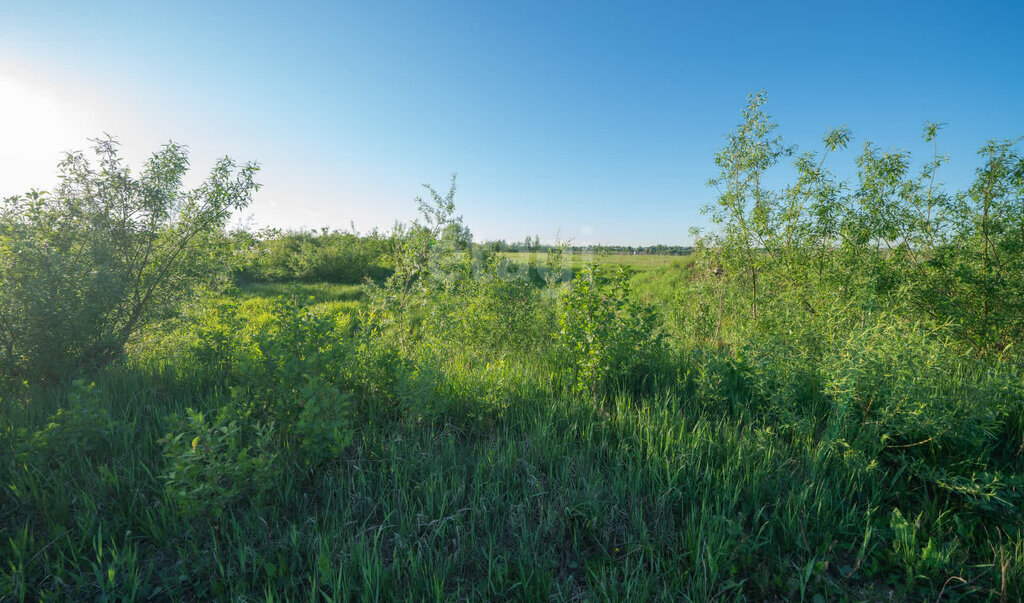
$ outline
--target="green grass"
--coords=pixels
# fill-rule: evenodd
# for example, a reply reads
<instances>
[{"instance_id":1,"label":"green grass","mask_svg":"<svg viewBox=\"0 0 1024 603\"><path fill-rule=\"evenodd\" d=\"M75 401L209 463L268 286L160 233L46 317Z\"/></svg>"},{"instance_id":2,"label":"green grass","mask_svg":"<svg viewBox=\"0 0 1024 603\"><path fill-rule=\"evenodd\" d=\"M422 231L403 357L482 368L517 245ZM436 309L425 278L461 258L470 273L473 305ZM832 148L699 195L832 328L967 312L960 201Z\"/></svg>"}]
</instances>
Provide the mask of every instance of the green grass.
<instances>
[{"instance_id":1,"label":"green grass","mask_svg":"<svg viewBox=\"0 0 1024 603\"><path fill-rule=\"evenodd\" d=\"M70 428L68 446L30 447L30 432L44 429L58 409L73 406L74 386L8 384L0 397L0 484L0 599L176 599L479 600L699 600L749 598L760 600L852 600L1016 597L1022 594L1024 555L1021 533L925 485L913 472L823 435L814 419L807 427L758 410L765 400L725 351L677 350L672 357L678 376L641 393L622 393L601 401L566 395L549 355L509 351L493 357L478 356L467 341L415 349L384 380L385 370L364 369L380 378L381 392L364 391L353 443L337 458L315 468L282 452L282 476L270 492L227 505L223 517L190 517L179 511L164 484L163 438L187 408L211 412L230 402L233 372L152 346L94 375L96 406L111 418ZM363 302L359 286L257 284L232 293L247 324L263 325L270 300L291 291L344 315ZM641 295L659 304L669 304L690 270L688 258L641 258L646 269L633 277ZM83 430L103 424L102 444L89 447ZM795 400L812 419L821 399Z\"/></svg>"},{"instance_id":2,"label":"green grass","mask_svg":"<svg viewBox=\"0 0 1024 603\"><path fill-rule=\"evenodd\" d=\"M183 520L172 511L155 476L161 461L157 440L168 426L160 417L200 403L209 410L222 402L214 387L121 368L101 375L96 384L115 418L131 428L111 433L109 454L76 459L42 473L20 466L11 473L19 490L6 493L4 523L12 526L7 585L16 596L25 584L58 597L131 596L260 597L264 592L301 598L314 591L333 598L573 598L583 593L610 598L737 596L751 578L781 593L843 592L846 579L837 570L804 572L840 555L855 565L857 550L833 551L831 538L858 539L870 509L888 500L882 483L861 480L841 462L809 446L790 443L762 430L747 429L725 417L706 416L699 403L662 395L640 401L619 397L606 414L587 404L532 390L519 374L519 403L505 411L484 405L473 409L477 417L415 416L366 424L350 452L315 474L297 465L287 473L270 505L235 510L218 523ZM22 416L17 426L40 426L46 414L65 403L52 391L32 394L32 420ZM825 533L817 527L825 522L834 527Z\"/></svg>"},{"instance_id":3,"label":"green grass","mask_svg":"<svg viewBox=\"0 0 1024 603\"><path fill-rule=\"evenodd\" d=\"M318 303L342 301L356 301L362 298L362 285L339 284L333 283L250 283L239 286L232 295L242 299L255 298L269 298L289 294L312 298Z\"/></svg>"},{"instance_id":4,"label":"green grass","mask_svg":"<svg viewBox=\"0 0 1024 603\"><path fill-rule=\"evenodd\" d=\"M563 260L563 266L576 275L586 267L596 262L613 267L625 267L634 272L632 279L633 285L643 301L663 307L676 302L676 295L682 286L691 277L696 259L696 254L679 255L575 254L566 253ZM501 252L499 256L521 264L535 263L543 266L548 255L542 253L520 252Z\"/></svg>"},{"instance_id":5,"label":"green grass","mask_svg":"<svg viewBox=\"0 0 1024 603\"><path fill-rule=\"evenodd\" d=\"M358 308L363 297L363 285L328 283L249 283L239 286L231 296L240 300L268 300L284 295L294 295L304 299L312 300L317 308L330 312L350 312Z\"/></svg>"}]
</instances>

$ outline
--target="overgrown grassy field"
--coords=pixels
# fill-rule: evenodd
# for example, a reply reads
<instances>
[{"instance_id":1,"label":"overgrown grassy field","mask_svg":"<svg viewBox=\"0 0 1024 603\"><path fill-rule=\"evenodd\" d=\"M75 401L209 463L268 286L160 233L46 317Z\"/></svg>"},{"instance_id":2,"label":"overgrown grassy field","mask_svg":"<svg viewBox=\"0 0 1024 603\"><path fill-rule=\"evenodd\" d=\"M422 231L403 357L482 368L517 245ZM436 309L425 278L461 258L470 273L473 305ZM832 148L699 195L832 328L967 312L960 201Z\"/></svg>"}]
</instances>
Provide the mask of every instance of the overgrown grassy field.
<instances>
[{"instance_id":1,"label":"overgrown grassy field","mask_svg":"<svg viewBox=\"0 0 1024 603\"><path fill-rule=\"evenodd\" d=\"M423 218L385 233L225 233L226 217L249 201L255 168L222 160L198 190L179 191L187 157L179 146L164 147L136 179L119 161L113 141L99 143L100 171L71 154L56 192L4 199L0 213L0 600L853 600L1022 600L1024 587L1024 157L1012 141L988 143L970 189L947 193L934 183L939 151L914 175L907 155L864 146L856 182L837 181L823 159L851 136L841 127L824 136L825 153L797 155L793 184L773 191L762 182L762 173L791 155L753 95L740 125L717 156L719 197L708 210L714 229L698 238L693 256L571 256L558 246L543 254L495 254L474 242L454 207L454 189L417 200ZM933 143L939 125L928 125L924 139Z\"/></svg>"},{"instance_id":2,"label":"overgrown grassy field","mask_svg":"<svg viewBox=\"0 0 1024 603\"><path fill-rule=\"evenodd\" d=\"M11 387L4 394L4 484L0 522L4 535L0 588L11 598L254 598L415 599L736 598L916 599L924 596L1019 597L1024 559L1017 499L1000 499L996 475L935 489L931 472L943 470L941 450L906 460L904 444L859 448L837 435L819 394L795 391L783 410L729 351L675 349L651 383L594 396L568 386L546 344L493 348L467 338L418 344L406 354L361 348L351 326L366 303L358 286L256 284L199 304L187 318L135 342L126 363L92 374L72 387ZM252 440L245 454L186 418L186 408L204 413L207 425L246 380L238 366L271 348L252 343L260 332L302 322L307 313L330 316L329 331L347 350L330 361L349 391L359 392L353 438L338 454L316 462ZM673 263L635 276L640 297L663 298L686 269ZM984 375L958 375L985 408ZM274 459L271 475L237 466L241 459ZM275 305L287 294L309 299L304 309ZM1009 449L1004 467L1019 476L1020 462ZM181 455L204 463L191 477ZM186 438L170 443L166 434L181 432Z\"/></svg>"}]
</instances>

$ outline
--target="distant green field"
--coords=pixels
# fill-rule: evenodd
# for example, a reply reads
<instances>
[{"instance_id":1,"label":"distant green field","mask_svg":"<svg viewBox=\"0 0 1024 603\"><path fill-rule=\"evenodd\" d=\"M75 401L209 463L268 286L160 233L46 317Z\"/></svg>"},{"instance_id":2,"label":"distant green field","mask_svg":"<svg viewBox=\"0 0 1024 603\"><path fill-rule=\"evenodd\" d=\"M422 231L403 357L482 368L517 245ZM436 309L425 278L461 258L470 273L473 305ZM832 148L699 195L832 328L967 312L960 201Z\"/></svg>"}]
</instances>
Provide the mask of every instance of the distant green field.
<instances>
[{"instance_id":1,"label":"distant green field","mask_svg":"<svg viewBox=\"0 0 1024 603\"><path fill-rule=\"evenodd\" d=\"M696 259L696 254L680 255L575 254L566 254L565 261L574 274L593 262L599 262L605 265L624 266L636 271L631 279L636 295L646 303L663 304L675 303L676 292L682 287L689 278ZM502 252L501 256L518 262L527 263L531 260L542 264L546 259L546 254L540 253L512 252Z\"/></svg>"},{"instance_id":2,"label":"distant green field","mask_svg":"<svg viewBox=\"0 0 1024 603\"><path fill-rule=\"evenodd\" d=\"M646 271L664 267L676 265L681 268L691 265L695 259L695 254L683 255L642 255L583 253L572 253L567 251L563 257L569 262L572 269L579 269L595 261L605 264L629 267L639 271ZM542 263L546 260L548 254L540 252L500 252L500 256L525 262L532 260Z\"/></svg>"}]
</instances>

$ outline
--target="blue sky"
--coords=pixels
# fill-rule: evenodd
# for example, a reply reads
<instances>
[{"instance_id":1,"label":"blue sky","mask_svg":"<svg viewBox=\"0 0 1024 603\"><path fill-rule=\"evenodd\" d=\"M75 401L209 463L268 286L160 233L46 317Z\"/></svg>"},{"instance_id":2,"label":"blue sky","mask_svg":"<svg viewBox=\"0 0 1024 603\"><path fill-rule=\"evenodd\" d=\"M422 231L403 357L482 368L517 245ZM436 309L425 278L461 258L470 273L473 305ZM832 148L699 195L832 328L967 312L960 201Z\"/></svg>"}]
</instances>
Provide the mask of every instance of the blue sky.
<instances>
[{"instance_id":1,"label":"blue sky","mask_svg":"<svg viewBox=\"0 0 1024 603\"><path fill-rule=\"evenodd\" d=\"M4 2L0 9L0 195L50 186L60 150L86 147L86 138L108 132L120 138L126 156L136 163L169 138L189 145L199 175L220 155L261 161L263 189L247 214L255 226L369 228L411 218L421 182L443 187L452 171L459 174L457 204L477 239L526 237L624 244L688 244L690 226L704 224L698 209L715 195L704 183L715 174L712 155L738 120L748 92L765 88L781 133L802 150L816 149L826 128L845 123L854 131L854 149L865 141L927 154L919 135L924 120L948 122L940 147L953 158L943 177L950 185L964 185L976 165L975 151L986 139L1024 136L1024 3L834 3L371 2L341 3ZM852 151L831 164L838 172L852 174Z\"/></svg>"}]
</instances>

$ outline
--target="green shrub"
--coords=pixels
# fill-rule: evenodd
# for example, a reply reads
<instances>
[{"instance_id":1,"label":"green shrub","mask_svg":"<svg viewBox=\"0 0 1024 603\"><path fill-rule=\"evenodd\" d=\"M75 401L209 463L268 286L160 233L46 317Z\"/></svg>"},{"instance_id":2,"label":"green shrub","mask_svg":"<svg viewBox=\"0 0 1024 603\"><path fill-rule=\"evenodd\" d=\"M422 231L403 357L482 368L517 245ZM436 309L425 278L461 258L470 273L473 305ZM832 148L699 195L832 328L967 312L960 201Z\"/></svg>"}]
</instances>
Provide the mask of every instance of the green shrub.
<instances>
[{"instance_id":1,"label":"green shrub","mask_svg":"<svg viewBox=\"0 0 1024 603\"><path fill-rule=\"evenodd\" d=\"M294 297L288 297L274 305L271 321L253 339L257 353L244 358L237 368L237 384L232 386L232 398L239 414L249 420L274 423L285 445L302 451L308 460L317 463L337 456L352 439L352 394L343 390L344 368L352 353L352 342L339 332L337 319L333 315L313 313Z\"/></svg>"},{"instance_id":2,"label":"green shrub","mask_svg":"<svg viewBox=\"0 0 1024 603\"><path fill-rule=\"evenodd\" d=\"M601 265L588 268L575 277L562 297L556 341L572 390L596 399L614 387L627 387L635 390L650 384L659 363L665 360L666 348L664 338L659 328L657 314L653 307L636 300L631 291L628 272L623 267L610 276Z\"/></svg>"},{"instance_id":3,"label":"green shrub","mask_svg":"<svg viewBox=\"0 0 1024 603\"><path fill-rule=\"evenodd\" d=\"M751 95L742 122L728 137L726 146L715 157L721 173L709 182L720 189L716 202L704 208L718 228L697 242L707 259L722 267L735 296L741 298L753 323L764 317L773 301L783 296L813 315L836 298L851 303L850 312L865 311L855 306L869 300L912 321L922 320L956 338L950 341L985 356L1019 358L1024 328L1024 178L1024 158L1019 149L1019 139L987 142L978 154L985 160L968 190L947 193L936 180L936 172L948 159L938 153L938 124L926 124L923 137L934 151L915 172L908 151L883 152L867 141L856 161L857 181L840 181L824 166L829 154L845 148L853 135L844 127L831 130L823 137L823 154L807 153L795 157L793 183L773 190L764 176L796 151L775 134L777 126L765 112L766 95L762 92Z\"/></svg>"},{"instance_id":4,"label":"green shrub","mask_svg":"<svg viewBox=\"0 0 1024 603\"><path fill-rule=\"evenodd\" d=\"M97 458L109 455L111 441L115 432L127 426L113 419L106 407L102 404L94 383L77 380L68 394L68 407L59 409L48 419L45 428L32 432L22 430L17 439L15 459L20 462L42 469L65 463L70 459Z\"/></svg>"},{"instance_id":5,"label":"green shrub","mask_svg":"<svg viewBox=\"0 0 1024 603\"><path fill-rule=\"evenodd\" d=\"M133 345L137 363L143 366L168 362L194 370L196 366L230 390L232 405L224 409L242 424L275 424L275 437L282 452L296 453L315 464L337 456L351 440L355 397L352 390L384 394L390 381L382 373L386 368L367 356L372 349L357 345L352 338L354 327L350 316L325 311L294 295L287 295L275 300L255 299L240 301L230 298L208 299L188 309L182 320L171 323L170 331Z\"/></svg>"},{"instance_id":6,"label":"green shrub","mask_svg":"<svg viewBox=\"0 0 1024 603\"><path fill-rule=\"evenodd\" d=\"M464 352L470 351L485 359L504 353L534 353L550 337L551 317L544 306L540 288L521 274L503 272L498 261L491 261L470 277L432 295L424 321L424 331L433 343L445 347L453 346Z\"/></svg>"},{"instance_id":7,"label":"green shrub","mask_svg":"<svg viewBox=\"0 0 1024 603\"><path fill-rule=\"evenodd\" d=\"M272 489L280 477L280 468L276 462L278 445L274 438L274 424L244 423L232 418L233 412L220 411L214 421L208 421L204 414L188 409L184 421L178 421L179 432L169 434L161 440L166 467L162 475L169 501L188 516L202 516L219 517L228 509L240 501L258 502L258 496Z\"/></svg>"},{"instance_id":8,"label":"green shrub","mask_svg":"<svg viewBox=\"0 0 1024 603\"><path fill-rule=\"evenodd\" d=\"M221 378L233 378L239 367L259 353L254 336L273 321L272 303L263 299L241 300L227 296L201 296L183 308L179 316L143 333L132 342L130 347L132 362L139 366L175 366L192 370L198 369Z\"/></svg>"},{"instance_id":9,"label":"green shrub","mask_svg":"<svg viewBox=\"0 0 1024 603\"><path fill-rule=\"evenodd\" d=\"M253 180L257 167L252 163L239 168L228 158L220 159L203 185L188 192L180 189L189 164L184 148L171 142L151 157L137 179L119 157L115 140L95 140L99 166L91 165L81 153L69 153L60 166L60 181L54 193L34 192L0 201L0 373L55 377L86 365L106 363L120 354L129 338L148 322L171 311L201 288L226 277L231 248L221 230L232 212L248 205L257 186Z\"/></svg>"},{"instance_id":10,"label":"green shrub","mask_svg":"<svg viewBox=\"0 0 1024 603\"><path fill-rule=\"evenodd\" d=\"M294 431L307 458L316 463L336 457L349 445L353 436L351 413L351 404L352 394L341 392L318 377L311 377L299 391L299 403L301 409L295 422Z\"/></svg>"},{"instance_id":11,"label":"green shrub","mask_svg":"<svg viewBox=\"0 0 1024 603\"><path fill-rule=\"evenodd\" d=\"M262 231L256 235L236 233L236 247L242 251L235 276L242 282L263 281L290 281L348 283L359 283L366 279L381 280L391 274L387 264L391 240L376 231L363 236L352 232L329 231L325 229L319 233L307 231Z\"/></svg>"}]
</instances>

